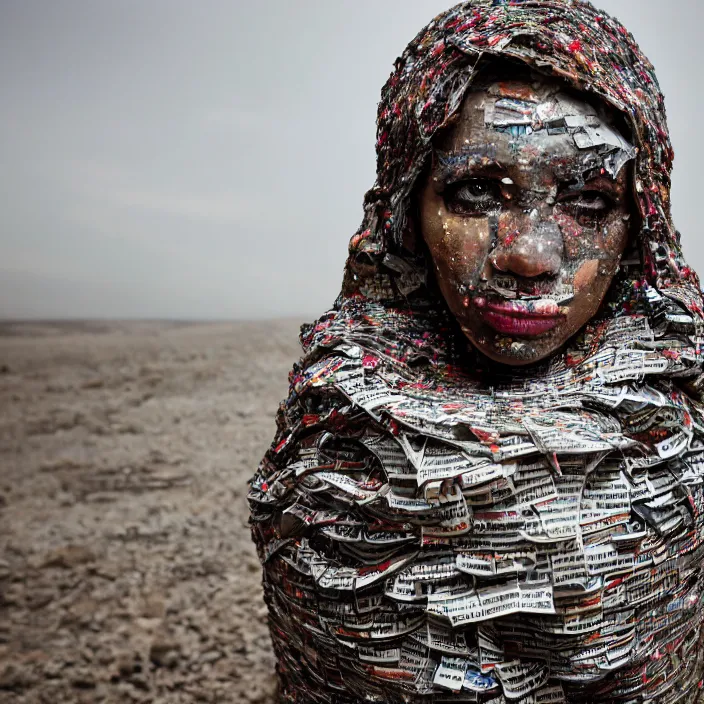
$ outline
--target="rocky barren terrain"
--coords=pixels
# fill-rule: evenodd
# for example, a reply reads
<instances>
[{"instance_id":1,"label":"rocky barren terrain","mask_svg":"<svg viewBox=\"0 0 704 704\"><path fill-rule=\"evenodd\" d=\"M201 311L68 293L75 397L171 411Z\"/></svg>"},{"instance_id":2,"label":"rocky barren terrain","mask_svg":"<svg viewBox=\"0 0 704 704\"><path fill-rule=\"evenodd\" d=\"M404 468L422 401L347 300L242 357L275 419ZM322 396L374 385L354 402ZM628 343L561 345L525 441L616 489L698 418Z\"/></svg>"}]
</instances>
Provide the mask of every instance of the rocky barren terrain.
<instances>
[{"instance_id":1,"label":"rocky barren terrain","mask_svg":"<svg viewBox=\"0 0 704 704\"><path fill-rule=\"evenodd\" d=\"M286 391L288 370L298 355L297 322L212 324L130 323L0 324L0 702L62 703L81 702L245 702L272 704L275 700L274 666L261 597L259 564L247 529L246 482L274 434L274 411Z\"/></svg>"}]
</instances>

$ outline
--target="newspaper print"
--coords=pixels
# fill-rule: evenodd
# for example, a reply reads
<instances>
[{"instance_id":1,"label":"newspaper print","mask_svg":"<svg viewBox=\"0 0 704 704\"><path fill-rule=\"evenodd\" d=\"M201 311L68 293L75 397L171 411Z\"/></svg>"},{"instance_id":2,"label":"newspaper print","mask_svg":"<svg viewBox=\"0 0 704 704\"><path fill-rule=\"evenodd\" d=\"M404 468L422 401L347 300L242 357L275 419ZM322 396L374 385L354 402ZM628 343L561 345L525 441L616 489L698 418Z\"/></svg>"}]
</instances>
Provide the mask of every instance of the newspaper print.
<instances>
[{"instance_id":1,"label":"newspaper print","mask_svg":"<svg viewBox=\"0 0 704 704\"><path fill-rule=\"evenodd\" d=\"M664 704L695 703L704 671L702 650L704 530L704 429L701 298L690 282L666 214L668 142L658 137L664 131L655 80L626 33L583 3L477 2L450 11L454 25L432 26L406 66L410 74L433 52L504 53L514 59L545 62L613 97L629 115L643 118L634 186L648 230L641 230L642 251L627 251L620 265L631 298L619 304L610 301L567 347L544 364L509 372L465 362L472 354L450 334L446 315L422 289L422 275L397 242L375 239L374 226L393 228L408 193L394 192L391 217L370 202L368 228L359 233L367 268L384 261L355 297L341 296L333 310L304 331L305 357L291 374L291 392L279 411L277 437L250 485L251 528L264 566L264 587L285 704L376 701L389 703L566 704L570 701ZM445 75L433 59L414 126L448 99L457 108L472 71ZM615 170L627 148L611 130L598 135L588 118L548 126L609 150L604 168ZM498 95L486 118L510 126L532 127L514 104ZM507 274L492 281L493 291L509 300L518 295L515 279ZM556 287L551 295L560 306L572 299L574 289ZM384 105L391 117L406 104L404 98ZM410 181L419 171L400 169Z\"/></svg>"}]
</instances>

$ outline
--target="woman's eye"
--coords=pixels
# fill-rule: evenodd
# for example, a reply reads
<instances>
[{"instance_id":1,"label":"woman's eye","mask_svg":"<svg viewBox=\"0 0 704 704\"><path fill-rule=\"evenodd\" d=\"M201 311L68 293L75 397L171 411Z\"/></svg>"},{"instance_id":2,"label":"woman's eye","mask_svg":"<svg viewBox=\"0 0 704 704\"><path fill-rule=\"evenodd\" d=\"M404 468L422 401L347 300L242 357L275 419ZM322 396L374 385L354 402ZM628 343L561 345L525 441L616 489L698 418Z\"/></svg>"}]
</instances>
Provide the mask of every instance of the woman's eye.
<instances>
[{"instance_id":1,"label":"woman's eye","mask_svg":"<svg viewBox=\"0 0 704 704\"><path fill-rule=\"evenodd\" d=\"M581 224L591 224L608 213L612 206L612 201L604 194L598 191L584 191L577 194L569 195L560 199L560 204L575 216Z\"/></svg>"},{"instance_id":2,"label":"woman's eye","mask_svg":"<svg viewBox=\"0 0 704 704\"><path fill-rule=\"evenodd\" d=\"M460 183L448 189L444 195L446 206L451 212L462 215L475 215L484 214L498 207L500 203L500 196L498 187L493 181L482 179L474 179Z\"/></svg>"}]
</instances>

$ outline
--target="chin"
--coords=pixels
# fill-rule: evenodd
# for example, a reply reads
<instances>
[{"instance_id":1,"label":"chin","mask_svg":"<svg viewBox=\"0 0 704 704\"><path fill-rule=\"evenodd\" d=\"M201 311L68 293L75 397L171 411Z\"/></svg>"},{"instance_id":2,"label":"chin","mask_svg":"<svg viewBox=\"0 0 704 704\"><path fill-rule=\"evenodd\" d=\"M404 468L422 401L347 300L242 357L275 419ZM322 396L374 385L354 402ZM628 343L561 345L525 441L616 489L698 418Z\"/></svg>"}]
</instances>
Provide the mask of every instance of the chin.
<instances>
[{"instance_id":1,"label":"chin","mask_svg":"<svg viewBox=\"0 0 704 704\"><path fill-rule=\"evenodd\" d=\"M535 350L530 354L514 354L486 346L475 346L477 350L494 362L503 364L514 367L521 366L526 366L543 361L552 355L556 350L552 348L548 350Z\"/></svg>"},{"instance_id":2,"label":"chin","mask_svg":"<svg viewBox=\"0 0 704 704\"><path fill-rule=\"evenodd\" d=\"M543 361L559 351L563 346L567 338L562 335L556 335L554 330L548 335L532 337L513 337L503 336L495 331L483 329L478 333L464 325L460 324L464 334L474 348L486 357L492 361L509 366L526 366Z\"/></svg>"}]
</instances>

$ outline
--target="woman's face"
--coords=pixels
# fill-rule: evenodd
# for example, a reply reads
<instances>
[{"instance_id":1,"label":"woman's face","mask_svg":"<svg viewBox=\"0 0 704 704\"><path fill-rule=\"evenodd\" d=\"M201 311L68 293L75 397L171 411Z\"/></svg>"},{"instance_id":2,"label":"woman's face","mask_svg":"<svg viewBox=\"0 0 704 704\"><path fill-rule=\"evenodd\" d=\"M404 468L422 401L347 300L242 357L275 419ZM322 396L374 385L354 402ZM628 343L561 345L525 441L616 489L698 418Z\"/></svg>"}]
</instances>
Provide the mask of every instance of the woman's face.
<instances>
[{"instance_id":1,"label":"woman's face","mask_svg":"<svg viewBox=\"0 0 704 704\"><path fill-rule=\"evenodd\" d=\"M636 152L603 113L565 91L560 83L547 78L537 81L497 81L466 95L458 122L435 145L431 170L420 195L421 232L431 254L441 292L469 340L490 359L517 366L541 360L557 350L595 314L617 270L629 236L631 205L626 164Z\"/></svg>"}]
</instances>

